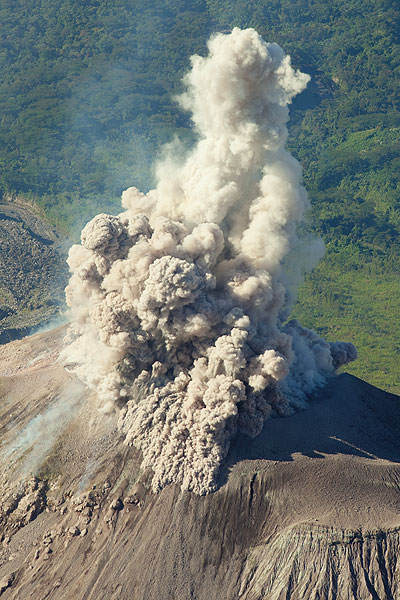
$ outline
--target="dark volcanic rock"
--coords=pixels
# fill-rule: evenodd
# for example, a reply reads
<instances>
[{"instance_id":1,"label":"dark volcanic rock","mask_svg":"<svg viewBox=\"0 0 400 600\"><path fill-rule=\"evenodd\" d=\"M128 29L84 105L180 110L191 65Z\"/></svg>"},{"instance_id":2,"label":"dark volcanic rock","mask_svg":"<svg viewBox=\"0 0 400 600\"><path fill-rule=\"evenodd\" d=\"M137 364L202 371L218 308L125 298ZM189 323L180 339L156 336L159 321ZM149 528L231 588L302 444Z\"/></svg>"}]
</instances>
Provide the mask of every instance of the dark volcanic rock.
<instances>
[{"instance_id":1,"label":"dark volcanic rock","mask_svg":"<svg viewBox=\"0 0 400 600\"><path fill-rule=\"evenodd\" d=\"M62 249L61 240L52 227L37 212L34 207L17 201L13 202L3 201L0 205L0 343L4 343L27 334L37 325L47 320L58 311L63 301L63 291L67 277L67 267L65 261L65 253Z\"/></svg>"},{"instance_id":2,"label":"dark volcanic rock","mask_svg":"<svg viewBox=\"0 0 400 600\"><path fill-rule=\"evenodd\" d=\"M202 497L180 491L179 486L169 486L156 496L149 489L150 474L141 471L138 452L125 446L116 428L117 415L104 415L96 410L96 399L85 392L55 361L60 343L60 331L18 341L0 348L1 396L0 428L2 435L2 520L3 542L0 554L0 579L4 582L2 600L22 598L65 600L189 600L243 599L248 600L339 600L398 599L400 586L400 439L400 400L346 374L333 379L305 411L287 418L270 419L257 439L239 437L230 451L217 493ZM34 506L31 519L26 513Z\"/></svg>"}]
</instances>

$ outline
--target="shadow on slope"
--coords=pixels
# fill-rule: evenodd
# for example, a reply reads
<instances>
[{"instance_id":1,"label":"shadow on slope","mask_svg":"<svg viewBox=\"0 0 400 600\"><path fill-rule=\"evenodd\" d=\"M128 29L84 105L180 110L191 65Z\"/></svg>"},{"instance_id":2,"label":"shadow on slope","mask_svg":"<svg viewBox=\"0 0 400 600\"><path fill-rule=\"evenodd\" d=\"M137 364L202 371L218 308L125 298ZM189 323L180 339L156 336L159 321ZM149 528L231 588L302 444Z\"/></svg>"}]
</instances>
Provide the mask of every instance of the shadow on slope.
<instances>
[{"instance_id":1,"label":"shadow on slope","mask_svg":"<svg viewBox=\"0 0 400 600\"><path fill-rule=\"evenodd\" d=\"M258 437L251 439L239 433L228 457L227 464L231 467L234 463L244 460L263 459L277 461L291 461L296 453L312 458L324 459L326 454L341 454L357 456L373 460L380 459L400 463L400 439L398 435L400 428L400 401L398 397L380 390L351 375L344 373L332 379L310 402L309 408L289 417L271 419L267 421L262 432Z\"/></svg>"}]
</instances>

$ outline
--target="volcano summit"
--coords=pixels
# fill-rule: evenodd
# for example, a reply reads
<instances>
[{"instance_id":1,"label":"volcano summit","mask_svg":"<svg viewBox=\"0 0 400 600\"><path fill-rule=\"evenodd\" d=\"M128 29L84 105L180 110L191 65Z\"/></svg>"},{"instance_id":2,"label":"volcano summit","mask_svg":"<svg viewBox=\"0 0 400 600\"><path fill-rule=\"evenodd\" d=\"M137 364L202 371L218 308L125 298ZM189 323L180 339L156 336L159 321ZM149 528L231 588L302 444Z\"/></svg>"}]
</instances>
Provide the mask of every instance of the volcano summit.
<instances>
[{"instance_id":1,"label":"volcano summit","mask_svg":"<svg viewBox=\"0 0 400 600\"><path fill-rule=\"evenodd\" d=\"M253 439L239 433L233 441L220 473L220 488L204 497L181 489L179 484L170 484L157 493L152 492L153 470L141 468L142 458L136 448L123 444L124 436L118 428L118 414L102 414L96 410L97 400L56 362L64 333L60 330L38 335L0 347L1 427L0 582L1 599L66 600L221 600L316 600L399 600L400 503L400 406L399 399L346 374L330 379L304 410L288 417L267 419L261 434Z\"/></svg>"}]
</instances>

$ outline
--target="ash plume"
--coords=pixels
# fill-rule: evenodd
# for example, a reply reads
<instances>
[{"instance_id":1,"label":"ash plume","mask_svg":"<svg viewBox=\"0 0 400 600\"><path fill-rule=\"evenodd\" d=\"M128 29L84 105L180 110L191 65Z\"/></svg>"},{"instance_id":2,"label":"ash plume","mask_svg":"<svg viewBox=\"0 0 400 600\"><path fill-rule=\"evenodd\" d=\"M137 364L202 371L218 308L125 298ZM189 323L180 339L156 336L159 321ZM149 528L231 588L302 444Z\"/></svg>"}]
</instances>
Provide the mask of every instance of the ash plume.
<instances>
[{"instance_id":1,"label":"ash plume","mask_svg":"<svg viewBox=\"0 0 400 600\"><path fill-rule=\"evenodd\" d=\"M180 162L171 152L157 167L157 187L146 195L131 187L121 197L124 210L118 217L100 213L82 229L81 244L71 247L68 261L72 274L66 293L73 318L63 356L82 381L95 390L105 410L114 405L120 406L119 424L129 442L142 451L144 467L152 467L154 490L176 481L184 488L203 495L215 489L218 469L237 430L256 437L270 414L286 415L305 404L306 398L339 366L357 357L353 344L327 342L295 321L287 323L295 288L305 270L317 262L323 253L322 242L298 237L295 226L302 221L309 202L301 183L301 166L285 149L289 102L306 87L309 77L291 68L290 59L277 44L264 42L254 29L235 29L229 35L213 35L208 44L208 57L192 56L192 69L185 77L186 92L178 99L183 109L190 111L199 142Z\"/></svg>"}]
</instances>

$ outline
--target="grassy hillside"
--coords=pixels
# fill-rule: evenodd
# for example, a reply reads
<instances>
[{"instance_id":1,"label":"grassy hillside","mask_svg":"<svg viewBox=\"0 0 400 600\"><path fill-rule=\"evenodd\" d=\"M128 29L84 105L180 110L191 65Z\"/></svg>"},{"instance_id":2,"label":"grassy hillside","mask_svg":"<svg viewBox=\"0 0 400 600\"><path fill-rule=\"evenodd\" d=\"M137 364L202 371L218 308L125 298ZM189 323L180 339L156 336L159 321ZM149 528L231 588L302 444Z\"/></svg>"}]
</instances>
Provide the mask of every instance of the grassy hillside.
<instances>
[{"instance_id":1,"label":"grassy hillside","mask_svg":"<svg viewBox=\"0 0 400 600\"><path fill-rule=\"evenodd\" d=\"M383 388L400 392L399 339L400 256L399 115L399 6L395 0L258 0L247 2L236 0L156 0L150 5L142 0L3 0L0 11L4 34L0 40L0 65L2 76L0 87L0 192L37 198L52 220L67 231L77 229L97 210L118 210L120 192L133 183L146 191L152 184L151 165L161 144L176 134L191 143L187 117L180 113L172 100L191 53L203 53L209 32L237 27L255 27L265 39L278 42L291 55L294 66L313 75L312 83L292 106L289 147L304 166L304 179L313 204L311 219L314 230L326 240L327 256L302 287L294 314L331 339L349 339L357 344L361 358L350 368L351 372Z\"/></svg>"}]
</instances>

